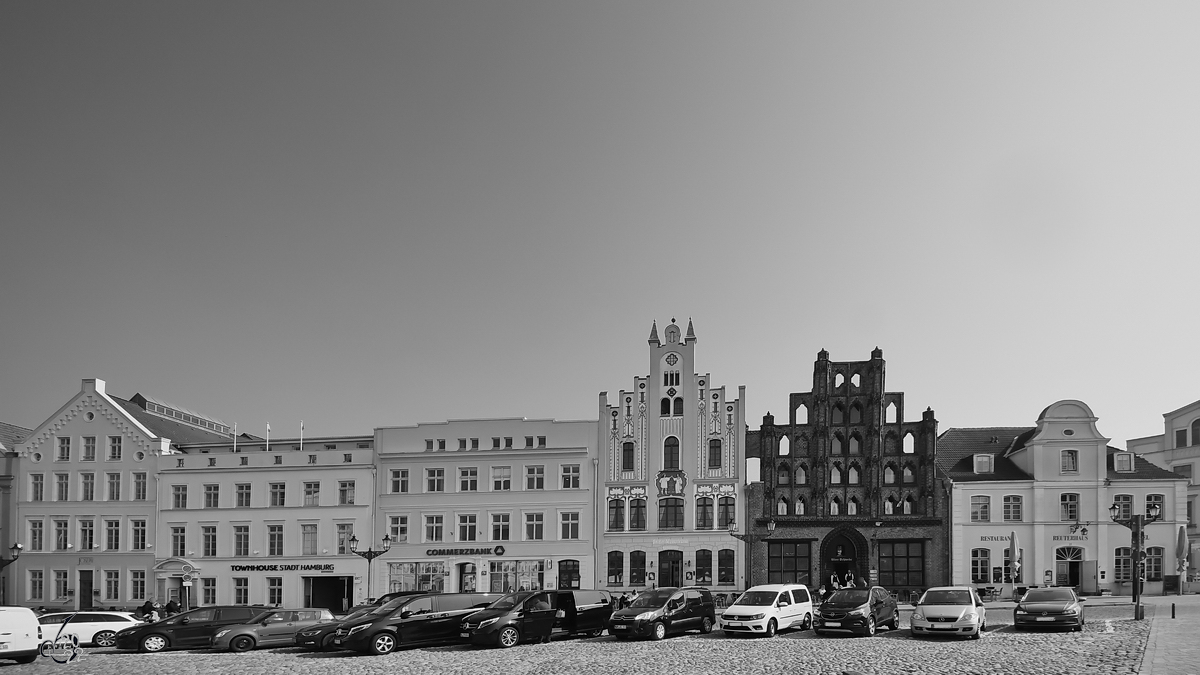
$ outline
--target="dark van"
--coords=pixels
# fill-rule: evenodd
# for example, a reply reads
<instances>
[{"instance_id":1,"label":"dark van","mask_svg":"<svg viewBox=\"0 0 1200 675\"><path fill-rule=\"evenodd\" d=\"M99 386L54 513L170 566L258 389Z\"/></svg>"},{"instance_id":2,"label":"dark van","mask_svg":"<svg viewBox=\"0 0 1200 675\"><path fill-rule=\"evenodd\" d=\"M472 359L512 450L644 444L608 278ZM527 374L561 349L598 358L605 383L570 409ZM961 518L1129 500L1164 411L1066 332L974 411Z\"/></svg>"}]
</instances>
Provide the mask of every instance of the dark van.
<instances>
[{"instance_id":1,"label":"dark van","mask_svg":"<svg viewBox=\"0 0 1200 675\"><path fill-rule=\"evenodd\" d=\"M254 616L264 611L265 607L237 606L207 606L174 615L159 621L121 630L116 636L116 648L126 650L136 649L143 652L157 652L169 648L208 647L214 634L222 627L247 623Z\"/></svg>"},{"instance_id":2,"label":"dark van","mask_svg":"<svg viewBox=\"0 0 1200 675\"><path fill-rule=\"evenodd\" d=\"M612 597L607 591L587 590L552 590L522 592L506 595L487 608L463 621L461 637L477 645L496 645L507 648L526 641L549 641L552 635L559 634L569 635L580 634L599 636L605 628L613 610Z\"/></svg>"},{"instance_id":3,"label":"dark van","mask_svg":"<svg viewBox=\"0 0 1200 675\"><path fill-rule=\"evenodd\" d=\"M638 595L629 606L613 613L608 626L609 633L620 639L628 639L636 637L647 637L659 641L668 635L693 630L706 634L711 632L715 623L715 604L709 589L702 587L684 587L680 588L660 588L646 591Z\"/></svg>"},{"instance_id":4,"label":"dark van","mask_svg":"<svg viewBox=\"0 0 1200 675\"><path fill-rule=\"evenodd\" d=\"M367 615L343 622L335 631L331 649L346 649L379 655L387 654L400 647L453 643L458 642L461 622L467 617L485 608L500 598L501 594L469 593L450 593L417 595L399 598L383 605Z\"/></svg>"}]
</instances>

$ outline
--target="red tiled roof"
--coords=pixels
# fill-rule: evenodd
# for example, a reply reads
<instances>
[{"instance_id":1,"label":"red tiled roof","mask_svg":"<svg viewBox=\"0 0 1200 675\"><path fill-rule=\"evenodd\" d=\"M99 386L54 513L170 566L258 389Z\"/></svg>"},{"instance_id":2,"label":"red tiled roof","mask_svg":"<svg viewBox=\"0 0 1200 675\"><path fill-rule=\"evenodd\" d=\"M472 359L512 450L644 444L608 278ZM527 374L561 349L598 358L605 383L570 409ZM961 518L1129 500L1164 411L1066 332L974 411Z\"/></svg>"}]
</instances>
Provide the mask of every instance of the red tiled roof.
<instances>
[{"instance_id":1,"label":"red tiled roof","mask_svg":"<svg viewBox=\"0 0 1200 675\"><path fill-rule=\"evenodd\" d=\"M1031 476L1016 466L1008 457L1010 450L1022 448L1036 427L987 427L983 428L949 428L937 438L937 465L952 481L979 481L1034 480ZM977 454L988 454L995 457L992 474L975 474L973 456Z\"/></svg>"}]
</instances>

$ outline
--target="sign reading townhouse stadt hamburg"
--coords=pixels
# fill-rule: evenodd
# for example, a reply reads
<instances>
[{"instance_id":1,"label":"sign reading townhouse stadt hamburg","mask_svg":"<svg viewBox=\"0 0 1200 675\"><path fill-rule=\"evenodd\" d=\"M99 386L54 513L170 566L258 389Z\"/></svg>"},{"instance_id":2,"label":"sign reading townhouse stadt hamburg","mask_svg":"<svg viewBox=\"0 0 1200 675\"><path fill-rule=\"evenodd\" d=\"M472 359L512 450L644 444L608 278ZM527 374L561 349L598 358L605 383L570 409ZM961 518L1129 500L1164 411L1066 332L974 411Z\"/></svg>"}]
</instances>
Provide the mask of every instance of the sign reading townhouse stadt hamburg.
<instances>
[{"instance_id":1,"label":"sign reading townhouse stadt hamburg","mask_svg":"<svg viewBox=\"0 0 1200 675\"><path fill-rule=\"evenodd\" d=\"M611 401L606 391L599 394L598 465L603 493L596 499L595 516L603 525L603 536L598 550L596 586L616 592L686 585L705 585L717 592L745 589L740 541L729 536L731 524L735 530L743 525L738 515L743 493L745 462L744 386L732 397L707 374L696 371L695 348L698 341L690 321L684 335L673 318L660 339L656 321L648 338L650 373L634 377L631 390L621 390Z\"/></svg>"},{"instance_id":2,"label":"sign reading townhouse stadt hamburg","mask_svg":"<svg viewBox=\"0 0 1200 675\"><path fill-rule=\"evenodd\" d=\"M873 581L893 592L915 592L948 581L947 553L949 537L947 512L936 474L937 420L927 407L917 420L906 421L904 393L886 391L883 352L876 347L868 361L832 362L824 349L817 353L810 392L790 394L781 421L768 412L758 432L749 432L750 451L761 458L761 483L751 485L748 500L751 531L757 536L752 559L752 583L799 583L828 591ZM776 522L773 534L767 530L771 519Z\"/></svg>"}]
</instances>

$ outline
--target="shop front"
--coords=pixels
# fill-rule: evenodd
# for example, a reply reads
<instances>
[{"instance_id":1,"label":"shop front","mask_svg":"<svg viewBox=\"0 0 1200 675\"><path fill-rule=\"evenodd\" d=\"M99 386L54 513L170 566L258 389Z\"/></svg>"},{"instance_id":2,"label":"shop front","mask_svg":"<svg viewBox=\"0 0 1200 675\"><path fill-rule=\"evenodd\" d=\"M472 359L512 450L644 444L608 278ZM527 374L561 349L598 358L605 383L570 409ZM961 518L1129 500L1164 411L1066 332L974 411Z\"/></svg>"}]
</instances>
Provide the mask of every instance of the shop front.
<instances>
[{"instance_id":1,"label":"shop front","mask_svg":"<svg viewBox=\"0 0 1200 675\"><path fill-rule=\"evenodd\" d=\"M387 561L388 591L471 592L505 593L519 591L558 588L580 588L584 563L587 559L559 555L543 557L534 549L518 556L503 545L478 547L428 548L421 550L423 557Z\"/></svg>"},{"instance_id":2,"label":"shop front","mask_svg":"<svg viewBox=\"0 0 1200 675\"><path fill-rule=\"evenodd\" d=\"M316 607L327 608L336 613L341 613L353 606L356 584L363 579L350 569L356 560L340 559L334 562L315 562L311 560L298 560L264 563L241 559L189 559L176 557L159 562L155 567L155 598L164 603L174 599L184 609L200 606L219 604Z\"/></svg>"}]
</instances>

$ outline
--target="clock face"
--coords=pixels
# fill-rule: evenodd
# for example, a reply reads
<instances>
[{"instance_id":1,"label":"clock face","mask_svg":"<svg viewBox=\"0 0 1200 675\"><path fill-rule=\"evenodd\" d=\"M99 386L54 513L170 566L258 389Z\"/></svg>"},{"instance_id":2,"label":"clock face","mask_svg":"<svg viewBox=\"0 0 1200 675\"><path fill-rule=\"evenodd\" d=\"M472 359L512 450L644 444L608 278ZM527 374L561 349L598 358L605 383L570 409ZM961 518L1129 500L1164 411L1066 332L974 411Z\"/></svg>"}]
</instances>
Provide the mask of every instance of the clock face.
<instances>
[{"instance_id":1,"label":"clock face","mask_svg":"<svg viewBox=\"0 0 1200 675\"><path fill-rule=\"evenodd\" d=\"M679 358L676 354L672 353L665 358L668 365L674 366L679 362Z\"/></svg>"}]
</instances>

